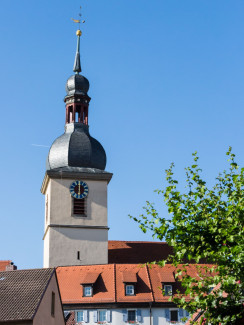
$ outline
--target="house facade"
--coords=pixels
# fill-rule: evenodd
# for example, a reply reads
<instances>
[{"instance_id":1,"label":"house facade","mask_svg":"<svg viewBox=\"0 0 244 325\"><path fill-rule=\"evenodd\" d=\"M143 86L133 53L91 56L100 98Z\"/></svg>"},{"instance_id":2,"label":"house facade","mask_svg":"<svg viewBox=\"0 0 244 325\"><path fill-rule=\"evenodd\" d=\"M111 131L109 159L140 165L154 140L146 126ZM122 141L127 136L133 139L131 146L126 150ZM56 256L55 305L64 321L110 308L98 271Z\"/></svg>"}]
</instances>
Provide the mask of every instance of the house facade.
<instances>
[{"instance_id":1,"label":"house facade","mask_svg":"<svg viewBox=\"0 0 244 325\"><path fill-rule=\"evenodd\" d=\"M13 264L15 263L14 262L10 260L0 260L0 271L8 271L17 270L17 266Z\"/></svg>"},{"instance_id":2,"label":"house facade","mask_svg":"<svg viewBox=\"0 0 244 325\"><path fill-rule=\"evenodd\" d=\"M165 325L171 323L183 324L189 317L188 312L179 308L170 301L170 297L174 296L178 291L183 293L180 283L176 281L175 274L176 269L171 265L165 265L163 268L158 265L118 264L106 264L102 265L70 266L57 268L57 276L60 289L61 297L66 319L66 324L79 324L83 323L94 324L141 324L156 325L160 324ZM198 268L194 265L189 265L187 271L190 276L198 277Z\"/></svg>"},{"instance_id":3,"label":"house facade","mask_svg":"<svg viewBox=\"0 0 244 325\"><path fill-rule=\"evenodd\" d=\"M31 270L21 270L0 272L0 324L19 325L19 324L26 325L64 325L65 323L60 295L58 287L55 269L35 269Z\"/></svg>"}]
</instances>

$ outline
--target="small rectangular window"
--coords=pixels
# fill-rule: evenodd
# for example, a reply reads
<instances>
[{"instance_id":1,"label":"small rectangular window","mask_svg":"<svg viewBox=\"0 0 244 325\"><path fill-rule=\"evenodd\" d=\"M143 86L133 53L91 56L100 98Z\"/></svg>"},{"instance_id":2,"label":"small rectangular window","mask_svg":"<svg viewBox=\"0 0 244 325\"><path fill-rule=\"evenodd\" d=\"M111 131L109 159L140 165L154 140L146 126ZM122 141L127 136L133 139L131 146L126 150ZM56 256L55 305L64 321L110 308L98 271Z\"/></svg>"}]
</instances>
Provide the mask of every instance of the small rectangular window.
<instances>
[{"instance_id":1,"label":"small rectangular window","mask_svg":"<svg viewBox=\"0 0 244 325\"><path fill-rule=\"evenodd\" d=\"M172 285L164 285L164 296L172 296Z\"/></svg>"},{"instance_id":2,"label":"small rectangular window","mask_svg":"<svg viewBox=\"0 0 244 325\"><path fill-rule=\"evenodd\" d=\"M126 285L126 295L130 296L135 294L134 291L135 293L134 289L134 285Z\"/></svg>"},{"instance_id":3,"label":"small rectangular window","mask_svg":"<svg viewBox=\"0 0 244 325\"><path fill-rule=\"evenodd\" d=\"M82 311L77 311L76 314L76 322L83 322L84 320L84 312Z\"/></svg>"},{"instance_id":4,"label":"small rectangular window","mask_svg":"<svg viewBox=\"0 0 244 325\"><path fill-rule=\"evenodd\" d=\"M128 322L132 322L136 321L136 310L128 310Z\"/></svg>"},{"instance_id":5,"label":"small rectangular window","mask_svg":"<svg viewBox=\"0 0 244 325\"><path fill-rule=\"evenodd\" d=\"M170 313L170 321L174 322L178 322L178 311L176 310L171 310Z\"/></svg>"},{"instance_id":6,"label":"small rectangular window","mask_svg":"<svg viewBox=\"0 0 244 325\"><path fill-rule=\"evenodd\" d=\"M51 316L55 317L53 316L55 316L55 294L56 293L52 292L51 303Z\"/></svg>"},{"instance_id":7,"label":"small rectangular window","mask_svg":"<svg viewBox=\"0 0 244 325\"><path fill-rule=\"evenodd\" d=\"M93 294L92 286L84 286L83 289L83 295L86 297L91 297Z\"/></svg>"},{"instance_id":8,"label":"small rectangular window","mask_svg":"<svg viewBox=\"0 0 244 325\"><path fill-rule=\"evenodd\" d=\"M98 313L98 322L105 322L106 320L106 312L108 311L104 310L99 310Z\"/></svg>"},{"instance_id":9,"label":"small rectangular window","mask_svg":"<svg viewBox=\"0 0 244 325\"><path fill-rule=\"evenodd\" d=\"M83 215L81 216L86 217L86 198L82 199L79 199L73 198L73 214L76 215Z\"/></svg>"}]
</instances>

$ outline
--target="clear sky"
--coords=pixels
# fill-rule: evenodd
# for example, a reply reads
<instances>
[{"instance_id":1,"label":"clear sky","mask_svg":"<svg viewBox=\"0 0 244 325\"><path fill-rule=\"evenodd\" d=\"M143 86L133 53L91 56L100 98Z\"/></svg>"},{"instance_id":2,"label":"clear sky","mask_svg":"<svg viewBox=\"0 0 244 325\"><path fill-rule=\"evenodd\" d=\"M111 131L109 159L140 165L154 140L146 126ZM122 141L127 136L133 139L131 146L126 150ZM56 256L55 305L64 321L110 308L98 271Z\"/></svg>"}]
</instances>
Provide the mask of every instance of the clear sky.
<instances>
[{"instance_id":1,"label":"clear sky","mask_svg":"<svg viewBox=\"0 0 244 325\"><path fill-rule=\"evenodd\" d=\"M128 213L136 216L142 212L142 207L147 199L157 203L162 214L166 212L163 203L152 190L164 186L164 171L172 161L176 163L176 175L180 181L184 181L184 168L191 163L191 152L198 151L203 174L209 185L213 184L215 176L227 165L225 153L231 144L240 165L244 165L243 139L244 69L244 2L237 0L232 1L214 0L81 0L44 0L40 1L22 0L2 0L0 6L0 50L1 133L0 142L1 154L0 259L12 259L19 268L42 267L44 215L44 198L39 190L45 173L45 162L50 145L64 130L65 107L63 100L65 93L65 82L72 72L76 43L75 31L77 26L70 19L78 17L79 5L83 6L83 17L85 21L81 43L81 55L83 74L89 79L91 100L89 118L90 134L101 142L107 153L107 171L114 173L109 189L108 203L109 239L132 240L152 240L151 234L144 235L135 223L128 218Z\"/></svg>"}]
</instances>

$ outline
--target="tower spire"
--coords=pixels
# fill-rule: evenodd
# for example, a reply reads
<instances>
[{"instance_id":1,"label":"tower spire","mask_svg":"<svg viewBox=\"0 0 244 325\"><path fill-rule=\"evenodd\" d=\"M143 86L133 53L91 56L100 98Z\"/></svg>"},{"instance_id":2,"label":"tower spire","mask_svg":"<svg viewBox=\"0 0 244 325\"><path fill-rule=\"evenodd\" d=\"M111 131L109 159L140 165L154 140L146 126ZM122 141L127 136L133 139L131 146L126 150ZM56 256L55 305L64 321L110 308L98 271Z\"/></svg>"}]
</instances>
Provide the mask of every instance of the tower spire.
<instances>
[{"instance_id":1,"label":"tower spire","mask_svg":"<svg viewBox=\"0 0 244 325\"><path fill-rule=\"evenodd\" d=\"M73 70L76 74L79 74L82 70L81 71L80 56L80 38L81 34L82 34L80 29L78 29L76 33L77 37L77 48L75 58Z\"/></svg>"},{"instance_id":2,"label":"tower spire","mask_svg":"<svg viewBox=\"0 0 244 325\"><path fill-rule=\"evenodd\" d=\"M75 19L72 18L73 22L74 22L79 24L79 28L76 32L77 38L77 48L75 58L73 70L76 74L79 74L82 70L81 71L80 56L80 37L82 34L81 29L80 31L81 15L82 17L81 11L82 7L80 6L79 20ZM85 23L85 20L83 20L82 23Z\"/></svg>"}]
</instances>

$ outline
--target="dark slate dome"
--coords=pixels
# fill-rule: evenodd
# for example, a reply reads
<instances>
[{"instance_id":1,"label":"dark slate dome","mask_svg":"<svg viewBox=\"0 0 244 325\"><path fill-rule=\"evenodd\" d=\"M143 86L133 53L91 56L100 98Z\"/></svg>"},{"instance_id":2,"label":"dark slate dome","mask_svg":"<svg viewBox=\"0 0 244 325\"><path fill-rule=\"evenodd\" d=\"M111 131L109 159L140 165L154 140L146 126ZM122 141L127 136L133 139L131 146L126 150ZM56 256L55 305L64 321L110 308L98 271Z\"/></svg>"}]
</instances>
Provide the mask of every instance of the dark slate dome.
<instances>
[{"instance_id":1,"label":"dark slate dome","mask_svg":"<svg viewBox=\"0 0 244 325\"><path fill-rule=\"evenodd\" d=\"M89 126L79 123L71 123L65 125L65 133L55 140L50 149L47 159L47 164L46 169L49 170L57 168L66 167L73 167L94 168L104 170L106 165L106 155L105 151L100 143L95 139L90 136L89 131Z\"/></svg>"},{"instance_id":2,"label":"dark slate dome","mask_svg":"<svg viewBox=\"0 0 244 325\"><path fill-rule=\"evenodd\" d=\"M89 89L89 83L88 79L81 75L77 74L73 75L67 80L66 85L66 92L68 96L71 95L77 94L86 95Z\"/></svg>"}]
</instances>

